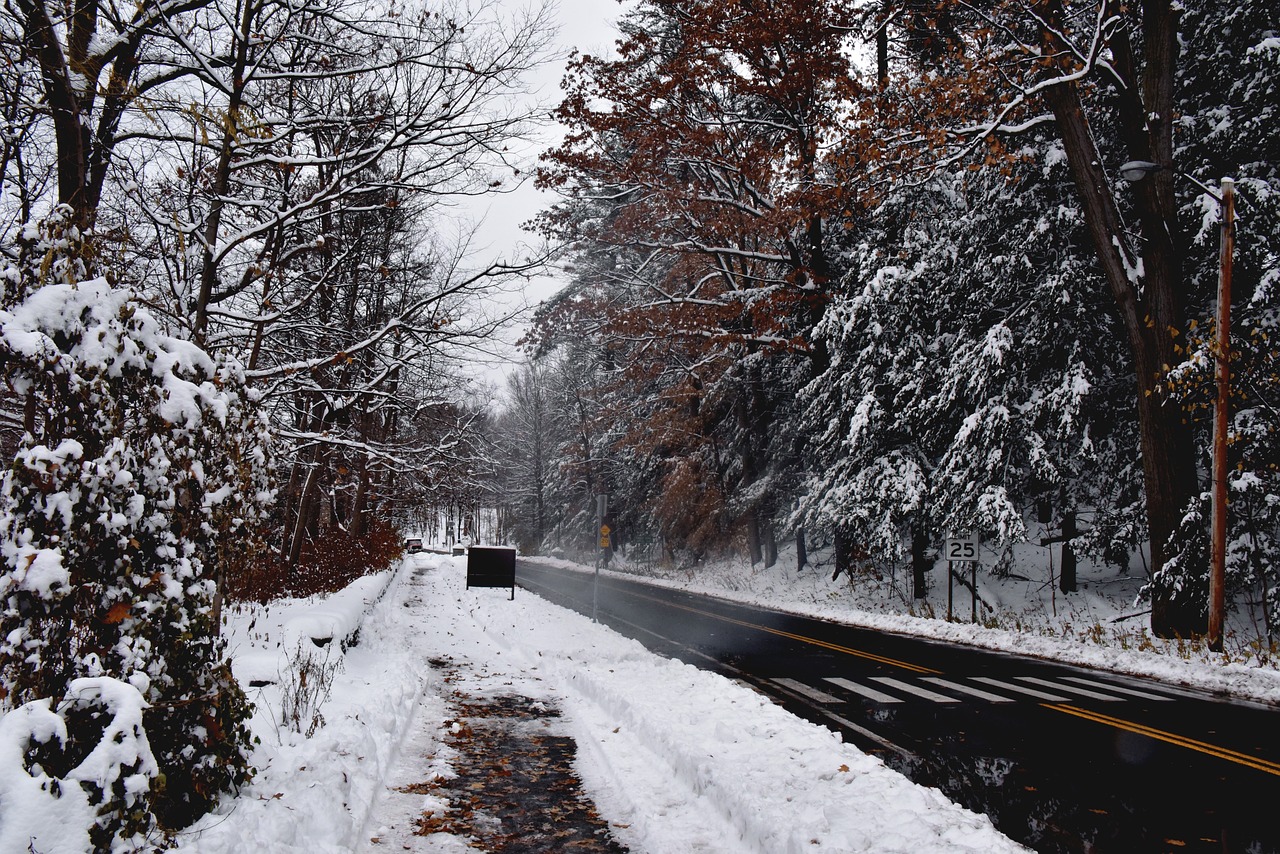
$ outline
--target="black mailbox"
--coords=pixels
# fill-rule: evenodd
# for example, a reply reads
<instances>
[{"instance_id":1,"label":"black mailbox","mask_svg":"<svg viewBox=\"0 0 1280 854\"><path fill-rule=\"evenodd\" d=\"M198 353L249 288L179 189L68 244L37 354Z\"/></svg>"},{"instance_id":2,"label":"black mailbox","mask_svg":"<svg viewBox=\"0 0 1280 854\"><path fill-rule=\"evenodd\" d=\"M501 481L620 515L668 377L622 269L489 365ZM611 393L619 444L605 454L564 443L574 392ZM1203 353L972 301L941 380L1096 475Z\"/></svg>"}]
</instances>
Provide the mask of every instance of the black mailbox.
<instances>
[{"instance_id":1,"label":"black mailbox","mask_svg":"<svg viewBox=\"0 0 1280 854\"><path fill-rule=\"evenodd\" d=\"M511 599L514 600L515 580L515 560L516 552L514 548L502 547L476 546L472 545L468 551L466 587L509 587L511 591Z\"/></svg>"}]
</instances>

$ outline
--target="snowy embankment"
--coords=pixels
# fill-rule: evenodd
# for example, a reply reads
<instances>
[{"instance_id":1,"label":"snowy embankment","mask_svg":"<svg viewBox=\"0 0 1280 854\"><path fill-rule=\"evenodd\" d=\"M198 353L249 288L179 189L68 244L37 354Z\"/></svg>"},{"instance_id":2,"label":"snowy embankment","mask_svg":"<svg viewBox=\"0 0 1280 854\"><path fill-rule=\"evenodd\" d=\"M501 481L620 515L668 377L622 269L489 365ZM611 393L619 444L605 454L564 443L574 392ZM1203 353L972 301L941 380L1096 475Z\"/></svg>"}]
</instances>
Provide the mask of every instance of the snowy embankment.
<instances>
[{"instance_id":1,"label":"snowy embankment","mask_svg":"<svg viewBox=\"0 0 1280 854\"><path fill-rule=\"evenodd\" d=\"M969 622L970 592L958 586L955 591L956 622L946 621L946 582L933 582L925 608L936 617L902 612L911 607L884 579L860 578L857 588L844 579L831 580L829 571L808 569L801 573L781 561L769 570L727 563L699 567L697 572L670 572L659 578L646 566L644 574L604 571L605 575L721 597L736 602L878 630L957 643L1153 679L1236 698L1280 705L1280 674L1273 659L1248 661L1238 652L1229 660L1189 644L1151 638L1144 630L1108 631L1116 615L1130 609L1139 583L1129 582L1121 593L1108 595L1103 591L1107 580L1090 574L1099 570L1082 567L1082 591L1050 602L1045 583L1024 585L1032 592L1019 591L1016 579L999 588L990 580L979 580L979 590L985 599L1002 603L1004 619L997 622L1019 628L994 628ZM524 557L529 561L580 572L593 572L591 567L556 558Z\"/></svg>"},{"instance_id":2,"label":"snowy embankment","mask_svg":"<svg viewBox=\"0 0 1280 854\"><path fill-rule=\"evenodd\" d=\"M987 819L954 805L935 790L919 787L824 729L788 714L748 688L684 664L654 656L637 643L523 591L512 602L501 590L464 590L464 559L422 555L408 558L385 597L372 606L321 711L326 722L309 740L277 724L282 685L257 689L258 778L242 793L185 835L183 850L217 854L243 850L329 852L360 850L462 851L465 841L445 834L413 836L415 820L424 810L445 808L433 795L394 793L388 786L448 776L456 755L444 742L458 692L517 695L556 704L579 747L577 768L586 790L620 841L634 852L832 852L1022 851L995 830ZM260 656L272 647L287 660L284 639L305 605L287 603L239 613L234 630L238 658ZM463 676L444 680L426 661L445 656Z\"/></svg>"},{"instance_id":3,"label":"snowy embankment","mask_svg":"<svg viewBox=\"0 0 1280 854\"><path fill-rule=\"evenodd\" d=\"M396 574L389 570L357 579L341 591L318 601L290 599L277 601L268 608L249 606L237 611L229 631L229 641L234 673L243 686L248 687L278 682L290 668L289 658L300 649L310 652L312 647L324 648L336 639L341 650L355 643L367 616L396 580Z\"/></svg>"},{"instance_id":4,"label":"snowy embankment","mask_svg":"<svg viewBox=\"0 0 1280 854\"><path fill-rule=\"evenodd\" d=\"M229 648L235 673L256 706L251 728L259 741L252 759L259 774L237 799L225 799L218 810L178 836L181 850L232 854L244 851L325 853L350 852L359 845L365 819L382 790L382 781L399 755L399 748L423 689L419 664L407 650L396 650L388 640L402 631L393 602L399 574L387 572L359 579L346 589L322 601L282 600L267 607L244 606L230 615ZM297 692L296 664L302 655L310 656L332 673L332 691L306 708L303 723L309 727L314 713L324 719L309 739L284 723L287 696ZM370 641L342 649L357 636Z\"/></svg>"}]
</instances>

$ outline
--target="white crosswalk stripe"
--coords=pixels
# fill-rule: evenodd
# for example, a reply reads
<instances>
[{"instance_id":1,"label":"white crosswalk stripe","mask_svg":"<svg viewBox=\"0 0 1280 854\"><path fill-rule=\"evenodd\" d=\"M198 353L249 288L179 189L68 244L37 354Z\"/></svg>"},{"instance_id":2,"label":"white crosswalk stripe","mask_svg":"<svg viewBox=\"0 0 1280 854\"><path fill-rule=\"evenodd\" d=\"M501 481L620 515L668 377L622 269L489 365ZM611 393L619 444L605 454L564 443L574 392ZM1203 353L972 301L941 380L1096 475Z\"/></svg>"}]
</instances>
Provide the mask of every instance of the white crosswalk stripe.
<instances>
[{"instance_id":1,"label":"white crosswalk stripe","mask_svg":"<svg viewBox=\"0 0 1280 854\"><path fill-rule=\"evenodd\" d=\"M825 715L839 724L858 733L881 746L892 750L907 758L914 758L912 754L906 749L886 739L877 733L832 712L824 710Z\"/></svg>"},{"instance_id":2,"label":"white crosswalk stripe","mask_svg":"<svg viewBox=\"0 0 1280 854\"><path fill-rule=\"evenodd\" d=\"M1096 681L1074 676L1064 676L1062 679L1087 685L1107 691L1158 701L1173 702L1174 698L1124 686L1120 686L1109 682Z\"/></svg>"},{"instance_id":3,"label":"white crosswalk stripe","mask_svg":"<svg viewBox=\"0 0 1280 854\"><path fill-rule=\"evenodd\" d=\"M1071 698L1041 691L1022 685L1012 683L989 677L972 677L973 680L1002 689L1024 694L1052 702L1069 702Z\"/></svg>"},{"instance_id":4,"label":"white crosswalk stripe","mask_svg":"<svg viewBox=\"0 0 1280 854\"><path fill-rule=\"evenodd\" d=\"M889 677L872 677L874 681L895 688L936 703L953 703L958 702L957 698L946 696L912 684Z\"/></svg>"},{"instance_id":5,"label":"white crosswalk stripe","mask_svg":"<svg viewBox=\"0 0 1280 854\"><path fill-rule=\"evenodd\" d=\"M1024 676L1017 678L1021 681L1032 683L1053 689L1108 702L1119 702L1123 699L1113 695L1109 695L1076 686L1053 682L1035 677Z\"/></svg>"},{"instance_id":6,"label":"white crosswalk stripe","mask_svg":"<svg viewBox=\"0 0 1280 854\"><path fill-rule=\"evenodd\" d=\"M826 677L825 681L874 701L882 703L898 703L903 702L900 698L887 694L870 687L862 685L840 677Z\"/></svg>"},{"instance_id":7,"label":"white crosswalk stripe","mask_svg":"<svg viewBox=\"0 0 1280 854\"><path fill-rule=\"evenodd\" d=\"M1009 703L1016 702L1013 698L990 693L959 682L936 677L925 677L923 681L926 681L944 688L991 702L1002 703Z\"/></svg>"},{"instance_id":8,"label":"white crosswalk stripe","mask_svg":"<svg viewBox=\"0 0 1280 854\"><path fill-rule=\"evenodd\" d=\"M842 702L839 698L794 679L786 678L773 678L772 682L814 701L826 704L834 704Z\"/></svg>"}]
</instances>

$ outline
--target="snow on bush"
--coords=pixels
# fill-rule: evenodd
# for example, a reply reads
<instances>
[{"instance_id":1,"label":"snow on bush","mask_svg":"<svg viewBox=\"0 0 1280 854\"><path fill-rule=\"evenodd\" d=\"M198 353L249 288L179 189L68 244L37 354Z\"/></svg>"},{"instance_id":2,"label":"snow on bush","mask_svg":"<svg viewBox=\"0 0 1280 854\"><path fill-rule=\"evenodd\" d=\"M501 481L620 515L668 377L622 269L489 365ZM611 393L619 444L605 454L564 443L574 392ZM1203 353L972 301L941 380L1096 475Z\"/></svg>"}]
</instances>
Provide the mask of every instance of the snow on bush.
<instances>
[{"instance_id":1,"label":"snow on bush","mask_svg":"<svg viewBox=\"0 0 1280 854\"><path fill-rule=\"evenodd\" d=\"M248 779L248 705L226 662L215 614L218 574L228 561L251 553L254 533L270 499L265 422L237 364L215 361L191 342L170 336L130 292L101 279L77 280L85 247L80 235L57 214L23 233L19 265L0 271L0 365L11 403L25 422L13 464L0 483L0 709L35 721L32 702L60 709L81 679L110 677L139 687L147 706L142 718L158 771L146 792L147 807L165 829L184 826L208 810L217 797ZM72 710L62 739L68 754L92 756L102 730Z\"/></svg>"},{"instance_id":2,"label":"snow on bush","mask_svg":"<svg viewBox=\"0 0 1280 854\"><path fill-rule=\"evenodd\" d=\"M144 699L136 686L107 677L74 679L60 709L54 712L49 698L32 701L0 718L0 806L4 811L4 821L0 823L0 851L80 852L92 850L145 850L153 822L145 797L159 771L143 728ZM93 723L102 733L88 754L71 767L68 722Z\"/></svg>"}]
</instances>

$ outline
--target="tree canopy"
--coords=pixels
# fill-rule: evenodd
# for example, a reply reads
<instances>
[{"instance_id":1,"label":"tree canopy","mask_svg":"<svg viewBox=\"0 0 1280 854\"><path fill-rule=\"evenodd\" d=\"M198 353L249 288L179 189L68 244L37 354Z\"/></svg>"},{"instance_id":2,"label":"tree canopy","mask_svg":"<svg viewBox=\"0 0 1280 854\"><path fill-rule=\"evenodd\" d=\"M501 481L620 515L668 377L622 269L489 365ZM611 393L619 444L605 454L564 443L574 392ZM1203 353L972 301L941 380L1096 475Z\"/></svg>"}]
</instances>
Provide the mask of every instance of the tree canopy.
<instances>
[{"instance_id":1,"label":"tree canopy","mask_svg":"<svg viewBox=\"0 0 1280 854\"><path fill-rule=\"evenodd\" d=\"M572 131L564 144L546 154L540 180L565 195L540 226L566 242L575 280L542 311L535 359L575 352L582 428L558 439L563 472L578 458L597 461L596 484L634 525L689 560L726 548L769 563L769 544L789 534L834 544L838 572L859 561L926 561L928 547L949 531L973 531L1002 551L1027 537L1030 519L1058 527L1071 548L1124 567L1141 550L1158 634L1204 632L1207 420L1213 354L1208 336L1217 268L1217 177L1233 175L1242 191L1233 390L1232 589L1276 601L1272 564L1257 545L1276 539L1275 390L1276 167L1274 107L1277 13L1263 2L1185 8L1180 4L1007 0L991 3L772 3L645 0L625 13L615 55L579 57L568 67L559 117ZM1134 159L1161 167L1142 183L1122 181L1118 166Z\"/></svg>"}]
</instances>

